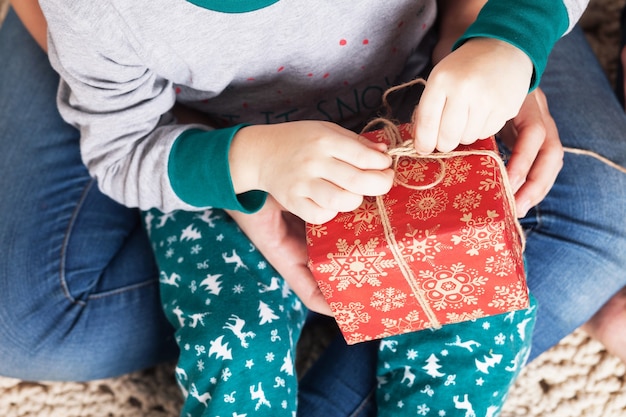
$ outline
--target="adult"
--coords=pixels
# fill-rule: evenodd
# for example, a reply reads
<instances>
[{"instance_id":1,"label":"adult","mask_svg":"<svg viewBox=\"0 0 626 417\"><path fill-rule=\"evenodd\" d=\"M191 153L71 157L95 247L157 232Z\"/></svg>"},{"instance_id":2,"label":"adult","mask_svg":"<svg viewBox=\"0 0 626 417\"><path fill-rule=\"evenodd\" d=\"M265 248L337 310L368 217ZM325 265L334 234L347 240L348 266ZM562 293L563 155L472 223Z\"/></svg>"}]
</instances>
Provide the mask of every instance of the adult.
<instances>
[{"instance_id":1,"label":"adult","mask_svg":"<svg viewBox=\"0 0 626 417\"><path fill-rule=\"evenodd\" d=\"M0 353L3 358L0 374L28 379L92 379L120 374L173 358L176 353L171 333L158 307L157 276L148 244L135 211L123 208L100 194L80 162L77 132L62 122L53 104L58 78L48 65L46 57L28 35L12 11L0 32L0 59L4 64L0 70L0 139L4 143L0 235L3 241L0 316ZM528 233L527 250L529 285L541 304L532 353L535 357L590 318L599 306L625 285L626 234L622 219L626 197L624 174L592 155L566 152L562 170L547 197L521 220ZM556 45L541 83L565 146L591 150L625 166L625 119L614 111L611 89L578 28ZM541 118L549 118L540 99Z\"/></svg>"}]
</instances>

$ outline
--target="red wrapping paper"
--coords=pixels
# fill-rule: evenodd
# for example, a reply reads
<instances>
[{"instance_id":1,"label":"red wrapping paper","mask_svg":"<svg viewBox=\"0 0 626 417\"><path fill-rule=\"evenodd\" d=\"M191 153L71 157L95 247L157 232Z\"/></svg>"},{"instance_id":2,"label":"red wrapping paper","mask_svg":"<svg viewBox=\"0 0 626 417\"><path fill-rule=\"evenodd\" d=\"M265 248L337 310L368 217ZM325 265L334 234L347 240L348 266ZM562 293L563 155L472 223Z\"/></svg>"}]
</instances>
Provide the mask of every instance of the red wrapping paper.
<instances>
[{"instance_id":1,"label":"red wrapping paper","mask_svg":"<svg viewBox=\"0 0 626 417\"><path fill-rule=\"evenodd\" d=\"M351 344L527 308L529 300L523 261L523 237L514 212L513 198L494 138L477 141L470 146L461 146L451 153L427 157L405 156L397 157L394 184L388 194L377 198L366 197L360 207L350 213L341 213L332 220L322 225L307 224L308 265L328 303L347 343ZM389 143L391 134L387 129L362 134L372 141ZM400 125L396 133L400 141L410 138L409 125Z\"/></svg>"}]
</instances>

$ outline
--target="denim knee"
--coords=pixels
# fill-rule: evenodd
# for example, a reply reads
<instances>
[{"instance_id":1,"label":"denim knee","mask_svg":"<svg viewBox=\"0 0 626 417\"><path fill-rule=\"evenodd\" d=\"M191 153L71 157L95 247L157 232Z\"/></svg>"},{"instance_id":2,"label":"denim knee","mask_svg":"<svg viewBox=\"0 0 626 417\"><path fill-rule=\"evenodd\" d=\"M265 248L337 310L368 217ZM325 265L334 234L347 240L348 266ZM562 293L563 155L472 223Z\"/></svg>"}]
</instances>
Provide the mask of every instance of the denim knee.
<instances>
[{"instance_id":1,"label":"denim knee","mask_svg":"<svg viewBox=\"0 0 626 417\"><path fill-rule=\"evenodd\" d=\"M84 380L108 377L151 366L163 360L175 358L176 350L172 330L161 310L158 288L158 275L147 237L137 220L106 221L97 227L88 218L105 218L93 210L94 206L107 210L98 199L87 199L81 207L87 214L75 209L70 221L56 223L45 216L34 217L33 213L23 216L17 211L0 223L0 235L6 248L0 254L0 374L30 380ZM38 229L24 227L23 223L36 221L39 225ZM65 218L60 209L54 219Z\"/></svg>"},{"instance_id":2,"label":"denim knee","mask_svg":"<svg viewBox=\"0 0 626 417\"><path fill-rule=\"evenodd\" d=\"M0 293L0 375L29 380L55 380L78 381L110 377L152 366L166 360L173 360L177 353L173 337L173 331L163 316L158 299L158 288L156 282L79 303L59 294L25 293L14 289Z\"/></svg>"}]
</instances>

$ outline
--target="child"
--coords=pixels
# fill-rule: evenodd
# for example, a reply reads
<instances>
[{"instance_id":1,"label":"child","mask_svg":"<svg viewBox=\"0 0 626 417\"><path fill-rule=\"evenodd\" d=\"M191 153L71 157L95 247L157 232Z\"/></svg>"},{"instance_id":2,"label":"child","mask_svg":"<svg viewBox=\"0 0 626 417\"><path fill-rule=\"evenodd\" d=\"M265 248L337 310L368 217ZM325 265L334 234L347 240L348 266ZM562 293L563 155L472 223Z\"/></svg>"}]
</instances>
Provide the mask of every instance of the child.
<instances>
[{"instance_id":1,"label":"child","mask_svg":"<svg viewBox=\"0 0 626 417\"><path fill-rule=\"evenodd\" d=\"M162 273L163 304L177 330L181 349L179 379L188 394L184 413L211 415L236 415L256 412L277 415L295 413L295 381L291 362L304 311L299 301L264 262L244 235L216 207L252 213L262 207L269 193L283 208L309 222L320 223L359 206L363 195L385 194L394 178L384 148L358 141L355 132L375 111L385 88L424 72L430 52L431 30L438 16L440 41L433 55L442 54L474 18L484 1L442 1L439 17L434 1L403 1L400 5L382 6L376 2L324 5L296 4L286 1L217 3L209 0L121 4L41 1L49 26L50 60L63 78L58 95L62 116L81 129L83 158L104 192L125 205L153 209L145 215ZM580 17L581 5L573 1L517 2L514 11L508 1L491 0L461 40L457 49L435 66L416 112L416 149L425 154L436 148L443 151L497 132L519 110L529 88L538 84L550 47ZM212 130L205 125L177 124L170 111L176 100L209 115ZM234 357L256 373L249 381L241 371L235 377L227 365ZM471 399L455 395L452 409L470 411ZM258 337L267 347L245 358L240 352L250 353L251 340ZM257 303L237 295L255 288ZM207 233L215 231L214 240L229 245L213 249ZM266 379L270 379L282 393L270 396ZM184 255L174 245L197 241ZM192 329L207 330L196 345ZM267 370L277 357L280 364L275 374ZM193 264L187 257L200 254L206 258ZM420 339L430 334L425 332L402 337ZM172 235L172 218L181 232ZM259 321L255 330L250 330L252 317ZM511 352L524 353L523 349L510 346ZM230 392L228 381L239 384ZM201 232L197 220L208 227ZM235 278L245 274L244 284Z\"/></svg>"}]
</instances>

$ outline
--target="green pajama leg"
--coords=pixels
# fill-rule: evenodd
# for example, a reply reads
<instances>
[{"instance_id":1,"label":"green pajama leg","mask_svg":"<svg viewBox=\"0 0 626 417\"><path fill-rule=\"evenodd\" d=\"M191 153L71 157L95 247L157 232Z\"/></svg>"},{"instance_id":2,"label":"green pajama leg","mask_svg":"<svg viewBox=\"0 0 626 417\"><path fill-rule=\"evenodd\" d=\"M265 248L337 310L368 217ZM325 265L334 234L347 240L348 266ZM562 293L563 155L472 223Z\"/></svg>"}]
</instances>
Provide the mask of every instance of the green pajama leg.
<instances>
[{"instance_id":1,"label":"green pajama leg","mask_svg":"<svg viewBox=\"0 0 626 417\"><path fill-rule=\"evenodd\" d=\"M536 315L536 302L531 298L530 309L444 326L436 331L427 330L383 339L380 346L377 371L379 386L377 393L378 415L382 417L404 415L443 417L494 417L498 415L510 389L526 360L531 346L531 337Z\"/></svg>"},{"instance_id":2,"label":"green pajama leg","mask_svg":"<svg viewBox=\"0 0 626 417\"><path fill-rule=\"evenodd\" d=\"M297 380L295 370L295 348L306 314L306 309L276 272L239 229L234 221L221 210L207 210L203 212L177 212L166 214L153 210L144 214L144 220L152 242L161 275L161 298L166 315L175 328L180 351L176 374L180 386L186 396L182 416L209 416L213 417L254 416L290 417L295 416L297 405Z\"/></svg>"}]
</instances>

